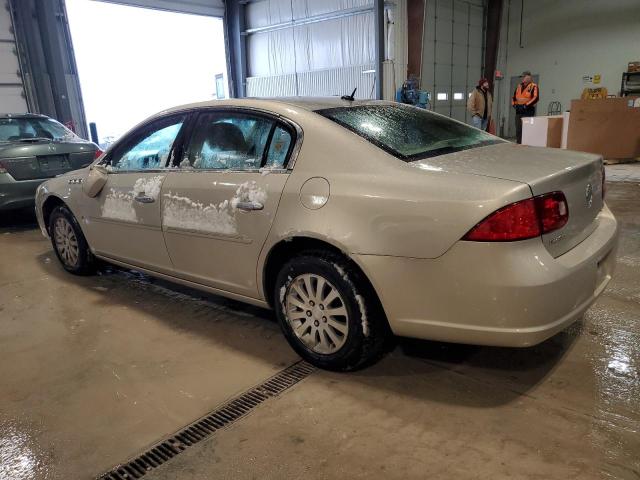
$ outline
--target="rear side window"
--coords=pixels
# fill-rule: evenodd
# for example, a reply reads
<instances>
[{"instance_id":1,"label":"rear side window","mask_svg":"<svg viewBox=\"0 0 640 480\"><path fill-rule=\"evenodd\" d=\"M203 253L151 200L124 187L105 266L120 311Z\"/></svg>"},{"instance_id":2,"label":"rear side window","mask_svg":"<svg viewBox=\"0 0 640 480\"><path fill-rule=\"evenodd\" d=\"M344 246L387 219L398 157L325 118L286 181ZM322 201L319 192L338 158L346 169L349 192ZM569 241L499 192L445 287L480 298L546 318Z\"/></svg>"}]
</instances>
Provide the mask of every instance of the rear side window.
<instances>
[{"instance_id":1,"label":"rear side window","mask_svg":"<svg viewBox=\"0 0 640 480\"><path fill-rule=\"evenodd\" d=\"M270 168L284 168L289 151L292 145L292 137L290 132L281 126L277 126L274 131L269 148L265 167Z\"/></svg>"},{"instance_id":2,"label":"rear side window","mask_svg":"<svg viewBox=\"0 0 640 480\"><path fill-rule=\"evenodd\" d=\"M205 170L242 170L253 171L261 168L276 169L285 168L295 140L295 135L289 127L272 117L251 112L222 109L201 113L198 117L193 128L182 160L175 165L181 168L191 168Z\"/></svg>"},{"instance_id":3,"label":"rear side window","mask_svg":"<svg viewBox=\"0 0 640 480\"><path fill-rule=\"evenodd\" d=\"M395 105L370 105L324 109L316 112L354 132L384 150L405 161L410 161L503 142L499 138L450 119L419 108L399 104Z\"/></svg>"},{"instance_id":4,"label":"rear side window","mask_svg":"<svg viewBox=\"0 0 640 480\"><path fill-rule=\"evenodd\" d=\"M197 169L260 169L270 133L274 125L274 121L265 117L257 116L236 112L212 112L200 115L193 131L185 159L180 164L180 168L189 167Z\"/></svg>"}]
</instances>

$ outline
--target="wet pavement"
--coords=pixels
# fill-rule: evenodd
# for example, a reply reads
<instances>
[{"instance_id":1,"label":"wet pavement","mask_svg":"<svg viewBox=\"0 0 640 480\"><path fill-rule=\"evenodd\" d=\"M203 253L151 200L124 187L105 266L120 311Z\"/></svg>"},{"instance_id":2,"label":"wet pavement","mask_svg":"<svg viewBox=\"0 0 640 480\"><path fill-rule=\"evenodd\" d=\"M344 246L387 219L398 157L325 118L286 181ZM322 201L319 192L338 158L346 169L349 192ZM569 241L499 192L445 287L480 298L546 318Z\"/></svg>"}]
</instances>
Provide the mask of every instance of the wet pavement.
<instances>
[{"instance_id":1,"label":"wet pavement","mask_svg":"<svg viewBox=\"0 0 640 480\"><path fill-rule=\"evenodd\" d=\"M606 178L612 181L635 182L640 182L640 161L635 161L637 162L606 165Z\"/></svg>"},{"instance_id":2,"label":"wet pavement","mask_svg":"<svg viewBox=\"0 0 640 480\"><path fill-rule=\"evenodd\" d=\"M107 268L96 277L75 277L63 271L51 249L38 230L14 226L0 229L0 458L0 480L22 480L60 478L91 478L127 458L135 452L285 367L298 359L285 342L269 312L163 283L135 273Z\"/></svg>"},{"instance_id":3,"label":"wet pavement","mask_svg":"<svg viewBox=\"0 0 640 480\"><path fill-rule=\"evenodd\" d=\"M620 221L622 232L616 276L606 291L581 322L540 345L529 349L490 348L404 340L380 363L362 372L339 374L318 371L277 398L266 401L252 413L145 476L150 479L417 478L594 478L640 479L640 182L608 184L608 203ZM108 267L95 277L75 277L63 272L45 240L29 222L0 226L0 479L92 478L293 362L298 358L289 350L269 312L155 280L130 272Z\"/></svg>"}]
</instances>

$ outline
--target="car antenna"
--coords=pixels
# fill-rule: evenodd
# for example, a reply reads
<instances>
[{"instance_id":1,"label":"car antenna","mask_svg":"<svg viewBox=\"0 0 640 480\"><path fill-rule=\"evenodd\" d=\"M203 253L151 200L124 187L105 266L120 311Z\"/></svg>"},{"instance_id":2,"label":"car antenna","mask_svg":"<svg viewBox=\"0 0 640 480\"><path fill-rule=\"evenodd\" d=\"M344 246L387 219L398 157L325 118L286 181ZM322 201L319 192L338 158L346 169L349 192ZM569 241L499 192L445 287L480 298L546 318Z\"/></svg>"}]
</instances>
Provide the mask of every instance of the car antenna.
<instances>
[{"instance_id":1,"label":"car antenna","mask_svg":"<svg viewBox=\"0 0 640 480\"><path fill-rule=\"evenodd\" d=\"M355 100L354 96L356 92L357 88L356 86L351 94L352 95L343 95L341 98L342 100L353 101Z\"/></svg>"}]
</instances>

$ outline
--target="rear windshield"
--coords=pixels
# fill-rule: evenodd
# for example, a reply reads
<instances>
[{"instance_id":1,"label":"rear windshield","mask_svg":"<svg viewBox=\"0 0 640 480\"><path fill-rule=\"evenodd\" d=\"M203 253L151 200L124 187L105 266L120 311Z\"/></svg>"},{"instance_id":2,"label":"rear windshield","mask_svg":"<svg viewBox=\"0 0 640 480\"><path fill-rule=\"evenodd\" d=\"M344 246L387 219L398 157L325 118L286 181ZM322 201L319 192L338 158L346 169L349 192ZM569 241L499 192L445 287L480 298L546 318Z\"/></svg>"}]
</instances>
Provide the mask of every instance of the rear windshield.
<instances>
[{"instance_id":1,"label":"rear windshield","mask_svg":"<svg viewBox=\"0 0 640 480\"><path fill-rule=\"evenodd\" d=\"M371 105L323 109L315 112L332 120L366 139L377 146L405 161L411 161L483 146L505 142L499 138L482 131L422 109L400 104L395 105Z\"/></svg>"},{"instance_id":2,"label":"rear windshield","mask_svg":"<svg viewBox=\"0 0 640 480\"><path fill-rule=\"evenodd\" d=\"M54 120L47 118L0 118L0 142L7 142L38 139L44 139L58 141L72 140L77 138L75 134L61 124Z\"/></svg>"}]
</instances>

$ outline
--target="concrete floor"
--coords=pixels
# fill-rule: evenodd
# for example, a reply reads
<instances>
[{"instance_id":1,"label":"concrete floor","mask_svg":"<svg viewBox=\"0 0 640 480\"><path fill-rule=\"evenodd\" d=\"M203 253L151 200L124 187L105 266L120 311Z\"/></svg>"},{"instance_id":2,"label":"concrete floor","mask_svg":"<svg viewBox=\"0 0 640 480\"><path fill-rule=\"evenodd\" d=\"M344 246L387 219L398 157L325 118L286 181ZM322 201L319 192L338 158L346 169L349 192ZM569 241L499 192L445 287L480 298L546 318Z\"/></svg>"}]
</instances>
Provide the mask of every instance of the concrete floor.
<instances>
[{"instance_id":1,"label":"concrete floor","mask_svg":"<svg viewBox=\"0 0 640 480\"><path fill-rule=\"evenodd\" d=\"M582 321L537 347L522 350L465 346L404 340L380 363L364 371L342 375L318 371L277 398L263 403L252 414L190 449L145 477L153 479L336 478L640 478L640 183L609 183L608 201L623 226L615 280ZM282 337L269 312L161 282L118 269L105 269L96 277L74 277L61 270L48 244L29 223L17 226L6 218L0 232L0 479L92 478L297 360Z\"/></svg>"}]
</instances>

